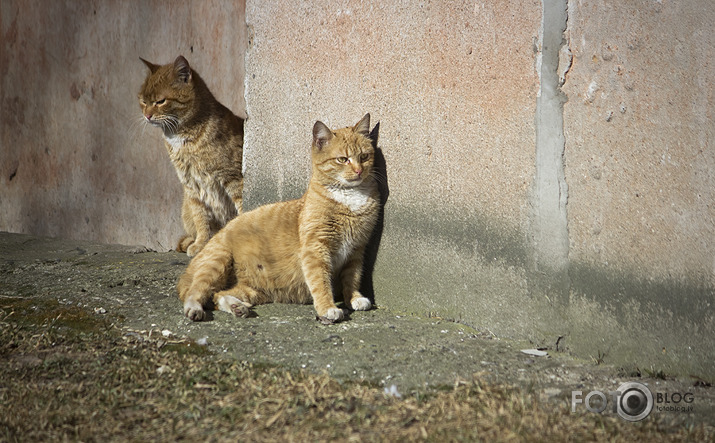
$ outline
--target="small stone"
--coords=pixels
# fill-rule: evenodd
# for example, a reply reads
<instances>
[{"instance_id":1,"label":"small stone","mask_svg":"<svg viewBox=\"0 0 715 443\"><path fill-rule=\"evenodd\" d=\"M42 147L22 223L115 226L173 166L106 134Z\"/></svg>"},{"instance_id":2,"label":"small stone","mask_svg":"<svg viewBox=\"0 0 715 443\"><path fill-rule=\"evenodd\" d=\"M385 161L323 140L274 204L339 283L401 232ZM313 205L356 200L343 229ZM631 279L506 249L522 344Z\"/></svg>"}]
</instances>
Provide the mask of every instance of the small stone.
<instances>
[{"instance_id":1,"label":"small stone","mask_svg":"<svg viewBox=\"0 0 715 443\"><path fill-rule=\"evenodd\" d=\"M547 388L543 390L545 394L550 397L554 397L560 395L562 391L558 388Z\"/></svg>"},{"instance_id":2,"label":"small stone","mask_svg":"<svg viewBox=\"0 0 715 443\"><path fill-rule=\"evenodd\" d=\"M529 355L542 357L544 356L548 356L547 352L536 349L525 349L520 351L523 353Z\"/></svg>"},{"instance_id":3,"label":"small stone","mask_svg":"<svg viewBox=\"0 0 715 443\"><path fill-rule=\"evenodd\" d=\"M336 323L336 321L328 318L324 316L316 316L316 320L320 322L321 324L326 325L331 325Z\"/></svg>"}]
</instances>

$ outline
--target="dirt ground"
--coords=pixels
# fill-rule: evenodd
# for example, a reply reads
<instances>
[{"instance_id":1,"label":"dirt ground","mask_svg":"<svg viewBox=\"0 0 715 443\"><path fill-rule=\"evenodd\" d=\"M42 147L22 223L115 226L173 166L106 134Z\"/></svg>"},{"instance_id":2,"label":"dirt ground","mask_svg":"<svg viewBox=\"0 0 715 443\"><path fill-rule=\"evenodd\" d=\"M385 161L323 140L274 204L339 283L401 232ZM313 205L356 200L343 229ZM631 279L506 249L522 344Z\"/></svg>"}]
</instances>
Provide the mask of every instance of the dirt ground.
<instances>
[{"instance_id":1,"label":"dirt ground","mask_svg":"<svg viewBox=\"0 0 715 443\"><path fill-rule=\"evenodd\" d=\"M348 321L332 325L324 325L317 321L312 306L294 305L266 305L255 308L256 316L248 319L236 318L224 312L213 312L209 321L196 323L185 318L175 291L175 283L188 262L186 255L172 252L158 253L143 248L34 237L0 232L0 304L13 300L29 300L38 304L52 303L85 309L97 317L114 317L125 335L162 337L166 340L189 338L210 351L205 358L217 358L326 374L339 382L352 381L364 382L401 396L454 386L462 380L471 380L476 376L487 382L518 386L535 393L543 404L571 405L572 391L582 391L582 399L591 391L615 391L622 383L635 381L647 385L654 395L655 406L648 419L673 425L692 424L715 425L715 391L708 380L672 377L668 374L638 374L599 362L596 355L592 362L579 360L555 349L546 349L545 357L524 353L533 344L513 341L438 318L424 318L391 310L381 305L370 311L352 313ZM584 404L579 404L576 413L586 414ZM608 407L603 415L616 415Z\"/></svg>"}]
</instances>

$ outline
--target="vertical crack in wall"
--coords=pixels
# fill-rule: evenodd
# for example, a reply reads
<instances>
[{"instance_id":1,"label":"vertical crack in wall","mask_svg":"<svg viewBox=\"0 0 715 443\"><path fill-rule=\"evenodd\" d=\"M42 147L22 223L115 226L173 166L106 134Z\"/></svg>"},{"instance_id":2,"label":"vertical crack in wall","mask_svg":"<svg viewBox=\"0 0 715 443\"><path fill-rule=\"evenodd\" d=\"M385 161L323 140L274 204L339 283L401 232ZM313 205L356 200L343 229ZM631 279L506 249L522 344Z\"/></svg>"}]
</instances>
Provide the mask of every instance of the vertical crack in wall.
<instances>
[{"instance_id":1,"label":"vertical crack in wall","mask_svg":"<svg viewBox=\"0 0 715 443\"><path fill-rule=\"evenodd\" d=\"M568 188L565 180L564 165L564 154L565 142L563 126L563 106L567 98L560 88L563 82L559 77L559 55L564 44L564 34L567 23L567 0L542 0L543 11L541 37L541 61L536 63L540 78L540 88L536 105L536 154L535 177L533 186L531 231L533 238L533 266L536 290L553 299L559 299L564 305L568 300L569 281L568 276L568 257L569 247L567 215Z\"/></svg>"}]
</instances>

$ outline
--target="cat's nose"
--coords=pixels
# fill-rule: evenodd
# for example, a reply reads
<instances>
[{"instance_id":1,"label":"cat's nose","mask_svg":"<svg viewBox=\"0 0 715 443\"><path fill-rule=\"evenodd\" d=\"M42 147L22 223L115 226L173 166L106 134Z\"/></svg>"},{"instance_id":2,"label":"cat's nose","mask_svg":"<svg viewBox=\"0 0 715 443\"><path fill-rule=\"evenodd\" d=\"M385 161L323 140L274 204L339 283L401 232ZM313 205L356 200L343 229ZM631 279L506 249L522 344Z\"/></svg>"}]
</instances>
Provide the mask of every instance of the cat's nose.
<instances>
[{"instance_id":1,"label":"cat's nose","mask_svg":"<svg viewBox=\"0 0 715 443\"><path fill-rule=\"evenodd\" d=\"M153 115L151 114L145 114L145 118L149 121L151 120Z\"/></svg>"}]
</instances>

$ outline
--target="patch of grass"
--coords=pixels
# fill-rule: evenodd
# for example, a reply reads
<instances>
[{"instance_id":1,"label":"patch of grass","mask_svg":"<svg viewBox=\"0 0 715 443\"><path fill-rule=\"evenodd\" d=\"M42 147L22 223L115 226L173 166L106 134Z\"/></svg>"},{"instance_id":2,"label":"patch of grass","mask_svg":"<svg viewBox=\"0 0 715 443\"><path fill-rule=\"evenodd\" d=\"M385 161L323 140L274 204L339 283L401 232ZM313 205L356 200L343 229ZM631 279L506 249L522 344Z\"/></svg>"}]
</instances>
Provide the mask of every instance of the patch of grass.
<instances>
[{"instance_id":1,"label":"patch of grass","mask_svg":"<svg viewBox=\"0 0 715 443\"><path fill-rule=\"evenodd\" d=\"M189 342L174 343L170 343L163 346L162 349L165 352L171 352L175 353L179 355L194 355L201 356L211 354L205 346L200 346L195 343L188 341Z\"/></svg>"},{"instance_id":2,"label":"patch of grass","mask_svg":"<svg viewBox=\"0 0 715 443\"><path fill-rule=\"evenodd\" d=\"M365 383L339 382L325 374L294 372L267 365L254 365L218 357L189 341L169 340L159 334L129 332L113 327L106 317L79 310L66 312L62 306L33 306L31 302L9 303L3 298L0 305L0 441L174 441L179 440L218 441L400 441L483 441L528 440L545 441L580 440L707 441L713 438L712 429L705 427L661 429L655 421L630 423L614 417L589 413L571 414L568 405L557 406L540 404L537 393L529 393L515 387L489 384L477 378L435 391L422 391L397 398L386 394L383 389Z\"/></svg>"},{"instance_id":3,"label":"patch of grass","mask_svg":"<svg viewBox=\"0 0 715 443\"><path fill-rule=\"evenodd\" d=\"M668 378L664 371L661 369L655 369L652 365L650 369L645 369L645 371L648 375L650 377L656 379L665 380Z\"/></svg>"},{"instance_id":4,"label":"patch of grass","mask_svg":"<svg viewBox=\"0 0 715 443\"><path fill-rule=\"evenodd\" d=\"M71 343L81 335L102 333L112 328L112 320L117 321L116 317L104 317L98 316L87 310L74 306L62 305L56 301L44 301L40 303L30 298L12 297L0 298L0 324L3 328L0 344L0 354L13 349L17 352L24 352L28 350L54 346L66 342Z\"/></svg>"},{"instance_id":5,"label":"patch of grass","mask_svg":"<svg viewBox=\"0 0 715 443\"><path fill-rule=\"evenodd\" d=\"M592 357L594 364L599 365L604 363L607 355L605 352L601 352L599 349L598 352L597 357Z\"/></svg>"}]
</instances>

